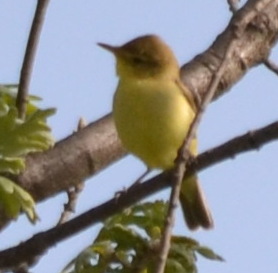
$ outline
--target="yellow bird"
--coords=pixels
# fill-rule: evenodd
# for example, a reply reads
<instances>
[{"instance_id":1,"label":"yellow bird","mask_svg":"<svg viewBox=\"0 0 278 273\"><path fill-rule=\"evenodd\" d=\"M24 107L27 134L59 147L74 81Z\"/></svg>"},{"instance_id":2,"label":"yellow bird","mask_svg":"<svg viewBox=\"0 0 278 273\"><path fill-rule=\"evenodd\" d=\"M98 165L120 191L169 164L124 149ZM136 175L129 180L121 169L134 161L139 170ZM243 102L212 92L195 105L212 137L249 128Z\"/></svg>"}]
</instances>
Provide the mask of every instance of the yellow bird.
<instances>
[{"instance_id":1,"label":"yellow bird","mask_svg":"<svg viewBox=\"0 0 278 273\"><path fill-rule=\"evenodd\" d=\"M101 43L99 45L114 54L117 62L116 67L119 83L114 96L113 107L113 115L117 131L122 143L127 150L139 158L151 169L158 168L164 170L172 168L179 149L188 131L196 112L196 107L191 93L180 80L178 63L172 51L157 35L146 35L135 39L121 46L113 46ZM196 175L183 180L180 196L180 200L186 222L189 228L193 230L199 227L208 228L213 227L213 221L205 200ZM195 138L190 145L190 151L193 155L197 155L197 142Z\"/></svg>"}]
</instances>

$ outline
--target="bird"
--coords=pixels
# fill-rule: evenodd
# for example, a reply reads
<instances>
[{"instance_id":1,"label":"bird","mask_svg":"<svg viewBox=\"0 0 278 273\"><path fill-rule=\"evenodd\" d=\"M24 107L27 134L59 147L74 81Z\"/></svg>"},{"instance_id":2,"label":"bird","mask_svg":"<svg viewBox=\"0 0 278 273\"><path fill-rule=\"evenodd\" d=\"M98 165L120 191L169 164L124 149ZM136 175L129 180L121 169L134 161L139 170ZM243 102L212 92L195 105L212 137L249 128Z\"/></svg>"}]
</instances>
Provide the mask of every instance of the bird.
<instances>
[{"instance_id":1,"label":"bird","mask_svg":"<svg viewBox=\"0 0 278 273\"><path fill-rule=\"evenodd\" d=\"M113 100L113 109L112 114L118 135L124 147L131 153L143 161L148 169L156 169L167 170L173 168L178 151L186 136L197 111L197 105L192 92L181 82L179 64L171 48L157 35L150 34L138 37L120 46L114 46L100 42L98 45L112 53L116 59L116 71L119 81ZM190 230L195 230L200 227L207 229L213 228L213 219L196 174L183 179L179 198L186 224ZM197 140L195 136L190 145L189 150L193 157L197 155Z\"/></svg>"}]
</instances>

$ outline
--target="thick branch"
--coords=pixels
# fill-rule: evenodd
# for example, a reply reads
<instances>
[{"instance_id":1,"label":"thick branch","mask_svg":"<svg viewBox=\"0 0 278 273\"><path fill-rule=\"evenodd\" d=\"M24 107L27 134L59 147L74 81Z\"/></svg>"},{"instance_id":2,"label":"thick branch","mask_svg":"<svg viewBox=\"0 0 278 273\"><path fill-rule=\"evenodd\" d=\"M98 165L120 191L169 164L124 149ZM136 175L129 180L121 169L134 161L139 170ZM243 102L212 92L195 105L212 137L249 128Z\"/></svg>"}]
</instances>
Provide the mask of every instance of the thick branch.
<instances>
[{"instance_id":1,"label":"thick branch","mask_svg":"<svg viewBox=\"0 0 278 273\"><path fill-rule=\"evenodd\" d=\"M91 225L99 222L129 206L158 191L162 189L170 186L170 179L173 174L172 171L167 171L141 184L138 184L130 188L127 192L122 194L118 197L114 198L99 206L94 208L66 223L35 235L25 242L17 246L0 252L0 269L10 269L22 263L32 264L37 256L42 254L49 248L55 245L59 242L81 231ZM263 145L271 141L278 139L278 121L263 128L258 129L233 139L215 148L201 154L197 157L195 162L188 166L188 176L193 171L200 170L221 162L226 159L232 159L238 154L260 148Z\"/></svg>"},{"instance_id":2,"label":"thick branch","mask_svg":"<svg viewBox=\"0 0 278 273\"><path fill-rule=\"evenodd\" d=\"M54 148L42 153L33 154L27 157L27 167L24 173L17 177L19 184L24 185L24 188L28 190L36 200L41 200L67 189L72 186L76 186L83 180L103 169L120 157L125 153L116 134L113 121L110 115L108 115L93 123L56 144Z\"/></svg>"},{"instance_id":3,"label":"thick branch","mask_svg":"<svg viewBox=\"0 0 278 273\"><path fill-rule=\"evenodd\" d=\"M234 53L230 61L226 67L225 71L216 92L215 99L227 91L246 74L249 69L259 64L263 63L269 54L272 48L277 41L278 27L278 1L275 0L270 2L265 10L257 16L247 25L246 30L237 40L234 49ZM224 56L227 47L233 37L234 30L233 27L237 22L242 20L241 15L245 11L244 8L235 13L226 29L221 33L210 47L203 53L197 56L192 60L181 68L181 77L185 84L191 89L203 97L211 80ZM254 1L248 1L249 4Z\"/></svg>"}]
</instances>

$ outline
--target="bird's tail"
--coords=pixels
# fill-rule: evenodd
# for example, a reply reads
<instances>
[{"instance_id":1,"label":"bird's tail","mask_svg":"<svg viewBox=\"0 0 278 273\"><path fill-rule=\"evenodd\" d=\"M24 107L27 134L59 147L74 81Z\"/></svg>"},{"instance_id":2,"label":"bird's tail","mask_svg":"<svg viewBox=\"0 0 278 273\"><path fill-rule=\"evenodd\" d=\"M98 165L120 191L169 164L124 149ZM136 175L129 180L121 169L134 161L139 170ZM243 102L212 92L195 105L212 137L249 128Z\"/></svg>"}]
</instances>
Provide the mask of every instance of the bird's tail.
<instances>
[{"instance_id":1,"label":"bird's tail","mask_svg":"<svg viewBox=\"0 0 278 273\"><path fill-rule=\"evenodd\" d=\"M194 230L200 227L204 227L202 228L208 229L213 227L213 221L211 213L208 207L206 202L205 197L201 188L198 181L197 175L195 174L183 180L180 195L180 201L184 217L185 220L189 229Z\"/></svg>"}]
</instances>

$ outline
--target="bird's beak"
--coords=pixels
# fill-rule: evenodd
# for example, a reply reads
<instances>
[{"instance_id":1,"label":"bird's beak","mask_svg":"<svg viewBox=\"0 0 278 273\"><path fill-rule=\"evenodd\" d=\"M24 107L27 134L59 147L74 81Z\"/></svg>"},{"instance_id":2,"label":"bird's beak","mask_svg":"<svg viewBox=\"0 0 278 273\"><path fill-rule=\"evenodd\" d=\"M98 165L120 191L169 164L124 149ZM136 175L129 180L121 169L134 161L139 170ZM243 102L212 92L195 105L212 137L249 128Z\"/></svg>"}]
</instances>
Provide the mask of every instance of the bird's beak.
<instances>
[{"instance_id":1,"label":"bird's beak","mask_svg":"<svg viewBox=\"0 0 278 273\"><path fill-rule=\"evenodd\" d=\"M112 53L115 54L117 54L118 50L119 52L119 47L113 46L107 44L101 43L97 43L98 45L106 50L107 50Z\"/></svg>"}]
</instances>

